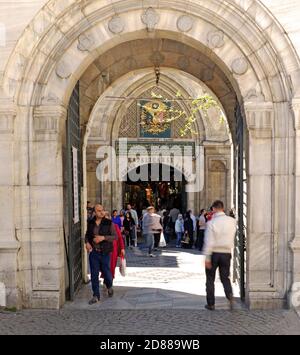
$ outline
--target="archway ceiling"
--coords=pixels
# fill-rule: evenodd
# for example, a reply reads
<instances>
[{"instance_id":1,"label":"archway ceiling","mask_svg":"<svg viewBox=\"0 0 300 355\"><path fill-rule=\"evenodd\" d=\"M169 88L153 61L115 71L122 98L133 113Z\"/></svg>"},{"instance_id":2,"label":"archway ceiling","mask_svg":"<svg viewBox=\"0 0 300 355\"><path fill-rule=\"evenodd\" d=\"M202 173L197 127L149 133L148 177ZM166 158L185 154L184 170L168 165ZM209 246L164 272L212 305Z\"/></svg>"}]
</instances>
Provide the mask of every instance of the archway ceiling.
<instances>
[{"instance_id":1,"label":"archway ceiling","mask_svg":"<svg viewBox=\"0 0 300 355\"><path fill-rule=\"evenodd\" d=\"M132 98L128 100L109 99L110 96L140 97L144 97L144 92L154 87L153 72L153 68L145 68L130 72L119 78L111 85L107 88L97 101L89 118L86 137L90 150L92 145L96 149L100 143L105 145L110 144L118 137L119 127L122 122L124 116L133 102ZM183 98L196 97L204 92L208 92L218 101L217 97L200 81L190 74L173 68L168 68L162 67L163 74L161 75L160 86L167 94L172 93L175 97L177 91L181 92ZM198 113L193 129L198 132L194 138L200 143L204 139L222 142L229 140L229 131L226 125L220 124L220 120L216 116L216 112L209 112L205 119ZM180 101L179 104L185 112L189 112L191 105L184 101Z\"/></svg>"},{"instance_id":2,"label":"archway ceiling","mask_svg":"<svg viewBox=\"0 0 300 355\"><path fill-rule=\"evenodd\" d=\"M232 133L235 129L234 118L234 110L236 102L236 94L229 80L219 66L210 59L203 53L190 46L174 40L163 38L147 38L126 42L116 46L99 57L93 62L81 77L81 91L83 92L82 101L85 108L85 119L88 119L88 113L90 113L96 101L106 89L110 85L122 76L131 71L144 68L153 68L157 65L164 67L174 68L179 69L188 73L200 80L215 94L220 101L226 113ZM155 82L154 69L153 70L153 82Z\"/></svg>"}]
</instances>

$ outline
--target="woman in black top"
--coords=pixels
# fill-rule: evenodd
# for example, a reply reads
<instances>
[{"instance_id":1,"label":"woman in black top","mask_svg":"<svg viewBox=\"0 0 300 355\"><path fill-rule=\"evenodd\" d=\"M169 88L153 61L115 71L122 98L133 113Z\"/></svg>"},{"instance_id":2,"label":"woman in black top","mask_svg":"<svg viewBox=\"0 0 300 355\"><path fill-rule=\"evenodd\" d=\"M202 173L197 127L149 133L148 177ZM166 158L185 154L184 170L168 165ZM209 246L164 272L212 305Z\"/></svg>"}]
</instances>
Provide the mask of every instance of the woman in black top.
<instances>
[{"instance_id":1,"label":"woman in black top","mask_svg":"<svg viewBox=\"0 0 300 355\"><path fill-rule=\"evenodd\" d=\"M134 233L135 223L130 212L126 212L126 214L123 223L124 233L126 237L126 242L127 246L131 246L134 245L135 234Z\"/></svg>"},{"instance_id":2,"label":"woman in black top","mask_svg":"<svg viewBox=\"0 0 300 355\"><path fill-rule=\"evenodd\" d=\"M193 244L193 221L190 216L190 214L188 211L185 216L184 225L185 236L186 235L188 235L189 239L189 243L188 247L191 248L192 248Z\"/></svg>"}]
</instances>

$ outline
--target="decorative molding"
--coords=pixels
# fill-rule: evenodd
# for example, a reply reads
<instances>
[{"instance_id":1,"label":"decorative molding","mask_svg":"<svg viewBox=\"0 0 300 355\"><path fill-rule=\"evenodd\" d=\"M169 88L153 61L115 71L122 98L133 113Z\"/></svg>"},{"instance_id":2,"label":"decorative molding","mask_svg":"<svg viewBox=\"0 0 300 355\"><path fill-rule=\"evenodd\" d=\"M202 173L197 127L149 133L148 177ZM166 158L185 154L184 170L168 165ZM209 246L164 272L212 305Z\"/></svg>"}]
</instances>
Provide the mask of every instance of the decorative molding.
<instances>
[{"instance_id":1,"label":"decorative molding","mask_svg":"<svg viewBox=\"0 0 300 355\"><path fill-rule=\"evenodd\" d=\"M124 28L125 28L125 24L122 18L118 16L114 16L113 18L109 20L108 25L108 30L114 34L118 34L122 32L123 32Z\"/></svg>"},{"instance_id":2,"label":"decorative molding","mask_svg":"<svg viewBox=\"0 0 300 355\"><path fill-rule=\"evenodd\" d=\"M216 31L210 31L207 35L207 43L209 47L209 48L213 49L217 48L221 48L225 44L224 35L223 31L219 30L214 30Z\"/></svg>"},{"instance_id":3,"label":"decorative molding","mask_svg":"<svg viewBox=\"0 0 300 355\"><path fill-rule=\"evenodd\" d=\"M47 96L42 97L42 103L48 105L46 104L52 105L50 104L54 105L54 104L56 105L60 103L61 102L59 98L52 92L51 92L47 94Z\"/></svg>"},{"instance_id":4,"label":"decorative molding","mask_svg":"<svg viewBox=\"0 0 300 355\"><path fill-rule=\"evenodd\" d=\"M177 64L179 68L184 70L188 68L190 64L190 63L189 59L185 56L182 56L178 58L177 63Z\"/></svg>"},{"instance_id":5,"label":"decorative molding","mask_svg":"<svg viewBox=\"0 0 300 355\"><path fill-rule=\"evenodd\" d=\"M214 70L209 68L206 68L202 70L200 74L200 79L205 82L208 81L209 81L213 80L214 76Z\"/></svg>"},{"instance_id":6,"label":"decorative molding","mask_svg":"<svg viewBox=\"0 0 300 355\"><path fill-rule=\"evenodd\" d=\"M17 251L20 247L20 243L17 241L3 241L5 242L0 242L0 254L2 253L13 252L17 252Z\"/></svg>"},{"instance_id":7,"label":"decorative molding","mask_svg":"<svg viewBox=\"0 0 300 355\"><path fill-rule=\"evenodd\" d=\"M300 235L296 236L293 240L289 242L289 246L291 250L295 252L296 251L300 251Z\"/></svg>"},{"instance_id":8,"label":"decorative molding","mask_svg":"<svg viewBox=\"0 0 300 355\"><path fill-rule=\"evenodd\" d=\"M133 58L135 57L127 57L125 61L125 67L130 70L131 69L132 69L136 68L137 64L137 61Z\"/></svg>"},{"instance_id":9,"label":"decorative molding","mask_svg":"<svg viewBox=\"0 0 300 355\"><path fill-rule=\"evenodd\" d=\"M183 32L187 32L191 30L193 26L194 22L193 18L187 15L183 15L179 17L177 21L177 27L179 31Z\"/></svg>"},{"instance_id":10,"label":"decorative molding","mask_svg":"<svg viewBox=\"0 0 300 355\"><path fill-rule=\"evenodd\" d=\"M246 119L248 128L253 138L271 138L273 129L274 121L274 112L273 103L268 103L264 102L262 103L245 103L244 105L246 113Z\"/></svg>"},{"instance_id":11,"label":"decorative molding","mask_svg":"<svg viewBox=\"0 0 300 355\"><path fill-rule=\"evenodd\" d=\"M260 92L258 92L255 88L250 90L249 90L245 97L245 101L254 102L263 102L265 100L264 95Z\"/></svg>"},{"instance_id":12,"label":"decorative molding","mask_svg":"<svg viewBox=\"0 0 300 355\"><path fill-rule=\"evenodd\" d=\"M149 58L152 63L157 66L158 66L164 62L165 58L165 57L161 52L157 51L155 51Z\"/></svg>"},{"instance_id":13,"label":"decorative molding","mask_svg":"<svg viewBox=\"0 0 300 355\"><path fill-rule=\"evenodd\" d=\"M16 116L16 112L15 108L10 105L2 105L0 109L0 134L13 134L14 132L14 120Z\"/></svg>"},{"instance_id":14,"label":"decorative molding","mask_svg":"<svg viewBox=\"0 0 300 355\"><path fill-rule=\"evenodd\" d=\"M72 73L70 66L63 60L59 62L56 67L56 72L57 76L61 78L62 79L66 79L70 77Z\"/></svg>"},{"instance_id":15,"label":"decorative molding","mask_svg":"<svg viewBox=\"0 0 300 355\"><path fill-rule=\"evenodd\" d=\"M60 130L60 123L63 119L63 123L67 116L67 110L62 106L40 106L35 109L33 114L34 122L34 129L35 133L47 134L48 133L57 134Z\"/></svg>"},{"instance_id":16,"label":"decorative molding","mask_svg":"<svg viewBox=\"0 0 300 355\"><path fill-rule=\"evenodd\" d=\"M209 160L209 171L214 172L226 172L227 168L227 162L226 160L211 158Z\"/></svg>"},{"instance_id":17,"label":"decorative molding","mask_svg":"<svg viewBox=\"0 0 300 355\"><path fill-rule=\"evenodd\" d=\"M234 73L238 75L242 75L246 73L249 67L247 60L245 58L241 57L234 60L231 65L231 68Z\"/></svg>"},{"instance_id":18,"label":"decorative molding","mask_svg":"<svg viewBox=\"0 0 300 355\"><path fill-rule=\"evenodd\" d=\"M152 32L159 21L160 17L156 10L151 7L150 7L142 14L141 18L142 22L147 26L147 30L150 32Z\"/></svg>"},{"instance_id":19,"label":"decorative molding","mask_svg":"<svg viewBox=\"0 0 300 355\"><path fill-rule=\"evenodd\" d=\"M78 38L78 44L77 46L78 50L83 51L90 51L95 42L93 36L89 34L81 34Z\"/></svg>"}]
</instances>

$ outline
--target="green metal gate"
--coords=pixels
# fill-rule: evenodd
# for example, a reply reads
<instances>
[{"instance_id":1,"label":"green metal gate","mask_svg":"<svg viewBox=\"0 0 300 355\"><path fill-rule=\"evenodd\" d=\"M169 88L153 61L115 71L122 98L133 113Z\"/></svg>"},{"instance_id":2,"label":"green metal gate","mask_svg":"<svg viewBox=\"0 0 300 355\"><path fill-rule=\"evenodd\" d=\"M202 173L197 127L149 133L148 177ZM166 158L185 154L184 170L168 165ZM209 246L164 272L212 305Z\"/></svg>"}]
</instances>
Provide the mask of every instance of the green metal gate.
<instances>
[{"instance_id":1,"label":"green metal gate","mask_svg":"<svg viewBox=\"0 0 300 355\"><path fill-rule=\"evenodd\" d=\"M235 241L234 260L234 281L239 283L240 295L241 299L245 299L245 284L246 280L245 276L246 264L246 242L247 220L247 180L245 158L245 145L244 122L239 104L237 104L235 109L236 127L235 163L235 184L236 188L235 199L235 205L237 212L237 216L238 228Z\"/></svg>"},{"instance_id":2,"label":"green metal gate","mask_svg":"<svg viewBox=\"0 0 300 355\"><path fill-rule=\"evenodd\" d=\"M67 188L68 210L68 257L69 279L69 299L73 301L74 295L82 281L82 252L81 229L81 200L82 174L81 132L80 127L79 100L79 81L75 87L71 96L68 108L67 123L66 121L67 143L66 157L67 163Z\"/></svg>"}]
</instances>

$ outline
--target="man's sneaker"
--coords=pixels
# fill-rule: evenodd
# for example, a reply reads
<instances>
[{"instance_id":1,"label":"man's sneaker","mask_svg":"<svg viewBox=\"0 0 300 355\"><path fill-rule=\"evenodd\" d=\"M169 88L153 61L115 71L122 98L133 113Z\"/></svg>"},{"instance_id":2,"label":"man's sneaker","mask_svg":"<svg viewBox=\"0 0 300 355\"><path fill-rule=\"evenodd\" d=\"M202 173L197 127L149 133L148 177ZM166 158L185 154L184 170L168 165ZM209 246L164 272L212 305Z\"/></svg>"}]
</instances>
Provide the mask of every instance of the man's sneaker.
<instances>
[{"instance_id":1,"label":"man's sneaker","mask_svg":"<svg viewBox=\"0 0 300 355\"><path fill-rule=\"evenodd\" d=\"M155 257L155 255L153 254L149 254L149 257Z\"/></svg>"},{"instance_id":2,"label":"man's sneaker","mask_svg":"<svg viewBox=\"0 0 300 355\"><path fill-rule=\"evenodd\" d=\"M100 298L99 298L95 296L91 297L93 298L88 302L89 305L96 304L94 303L100 302Z\"/></svg>"},{"instance_id":3,"label":"man's sneaker","mask_svg":"<svg viewBox=\"0 0 300 355\"><path fill-rule=\"evenodd\" d=\"M213 305L205 305L205 307L207 310L211 310L211 311L215 310L215 306Z\"/></svg>"},{"instance_id":4,"label":"man's sneaker","mask_svg":"<svg viewBox=\"0 0 300 355\"><path fill-rule=\"evenodd\" d=\"M113 296L114 292L112 287L108 289L108 296L111 297Z\"/></svg>"}]
</instances>

